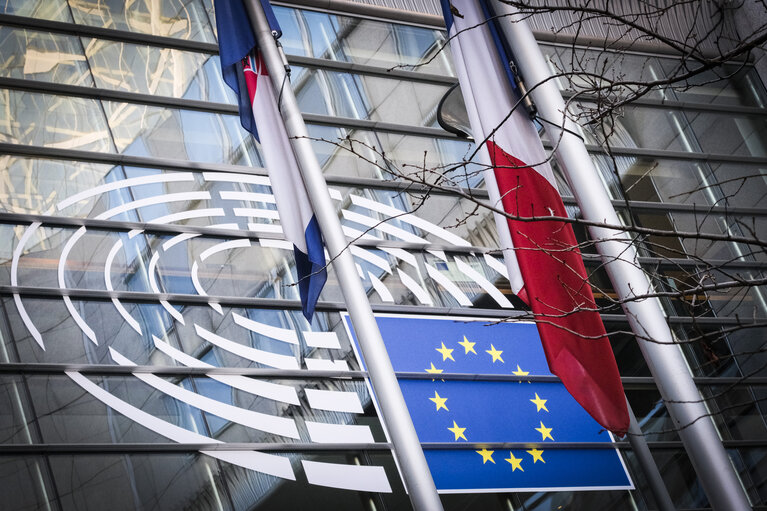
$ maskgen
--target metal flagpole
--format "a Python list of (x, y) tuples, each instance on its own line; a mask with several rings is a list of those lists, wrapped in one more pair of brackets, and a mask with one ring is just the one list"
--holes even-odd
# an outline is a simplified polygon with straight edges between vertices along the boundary
[[(632, 297), (653, 293), (652, 285), (640, 266), (629, 236), (625, 231), (600, 227), (589, 227), (591, 238), (598, 241), (597, 248), (646, 361), (651, 371), (671, 417), (713, 509), (730, 511), (751, 509), (746, 493), (726, 452), (700, 393), (695, 385), (680, 346), (675, 342), (658, 299), (654, 298), (632, 301)], [(501, 26), (529, 87), (533, 87), (531, 94), (541, 117), (547, 121), (546, 129), (556, 146), (556, 153), (585, 220), (620, 226), (620, 221), (600, 180), (583, 141), (575, 135), (578, 131), (576, 124), (565, 116), (566, 107), (533, 34), (516, 9), (498, 0), (492, 0), (496, 15), (503, 16)], [(565, 129), (557, 128), (563, 124)]]
[(424, 455), (367, 297), (358, 275), (335, 209), (331, 200), (323, 174), (315, 155), (295, 97), (287, 79), (285, 65), (260, 2), (256, 0), (245, 0), (245, 5), (252, 24), (274, 88), (281, 96), (280, 111), (311, 203), (329, 252), (367, 367), (370, 379), (382, 413), (382, 418), (390, 435), (408, 493), (415, 509), (421, 511), (439, 511), (443, 508)]

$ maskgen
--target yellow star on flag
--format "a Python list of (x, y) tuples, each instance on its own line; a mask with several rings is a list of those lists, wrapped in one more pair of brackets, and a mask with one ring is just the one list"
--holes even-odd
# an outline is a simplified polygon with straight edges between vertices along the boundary
[(510, 450), (510, 458), (506, 458), (505, 461), (509, 462), (512, 466), (512, 472), (518, 469), (524, 472), (524, 470), (521, 466), (522, 458), (515, 458), (512, 452)]
[(453, 350), (455, 349), (450, 349), (445, 346), (443, 341), (441, 344), (441, 348), (436, 348), (435, 350), (439, 352), (442, 356), (444, 361), (448, 359), (455, 361), (455, 360), (452, 355)]
[(542, 455), (544, 451), (536, 449), (532, 449), (532, 450), (525, 451), (530, 454), (533, 458), (533, 462), (535, 463), (538, 461), (542, 461), (540, 462), (545, 463), (545, 460), (543, 460)]
[(455, 441), (456, 441), (460, 438), (467, 441), (467, 439), (464, 433), (464, 431), (468, 428), (463, 428), (459, 427), (455, 421), (453, 421), (453, 427), (451, 428), (446, 428), (450, 431), (455, 435)]
[(438, 411), (442, 408), (443, 408), (447, 411), (449, 411), (445, 404), (447, 400), (447, 398), (443, 398), (439, 396), (437, 392), (435, 390), (435, 397), (431, 398), (428, 399), (432, 401), (436, 404), (436, 411)]
[(483, 459), (483, 464), (484, 464), (488, 461), (493, 462), (491, 463), (495, 464), (494, 460), (492, 458), (493, 451), (484, 448), (480, 451), (474, 451), (477, 453), (481, 455)]
[(535, 404), (537, 408), (537, 412), (544, 410), (547, 412), (549, 412), (547, 408), (546, 409), (546, 404), (547, 400), (546, 399), (542, 399), (537, 395), (539, 394), (535, 393), (535, 399), (531, 399), (529, 400)]
[(547, 438), (551, 439), (552, 441), (554, 440), (552, 436), (551, 437), (551, 432), (554, 428), (547, 428), (541, 421), (540, 423), (541, 428), (535, 428), (535, 430), (540, 432), (542, 435), (542, 440), (543, 442)]
[(519, 367), (521, 366), (517, 365), (517, 370), (512, 372), (513, 375), (520, 376), (525, 376), (529, 375), (529, 371), (524, 371)]
[(501, 359), (502, 350), (496, 350), (493, 345), (492, 343), (491, 346), (491, 350), (485, 350), (486, 352), (492, 356), (492, 361), (493, 363), (498, 360), (500, 360), (503, 364), (504, 362), (502, 358)]
[(443, 372), (443, 369), (436, 369), (433, 363), (431, 363), (431, 367), (424, 370), (428, 373), (433, 374), (439, 374)]
[(477, 342), (469, 342), (465, 335), (463, 338), (463, 342), (459, 342), (458, 344), (464, 347), (465, 350), (465, 354), (472, 353), (477, 354), (477, 353), (474, 348), (475, 343)]

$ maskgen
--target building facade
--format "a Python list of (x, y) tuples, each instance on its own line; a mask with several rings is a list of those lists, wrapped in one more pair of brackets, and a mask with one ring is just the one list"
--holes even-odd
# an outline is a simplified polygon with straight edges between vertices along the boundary
[[(2, 234), (0, 348), (0, 481), (6, 509), (237, 509), (409, 509), (410, 504), (342, 319), (345, 305), (332, 269), (312, 323), (301, 316), (291, 246), (285, 242), (257, 143), (240, 127), (235, 99), (220, 77), (213, 6), (209, 0), (114, 1), (12, 0), (0, 4), (0, 230)], [(435, 3), (374, 4), (299, 1), (275, 6), (294, 89), (374, 311), (380, 313), (505, 319), (526, 317), (521, 302), (510, 292), (492, 216), (475, 203), (486, 199), (479, 166), (469, 161), (473, 142), (444, 131), (437, 122), (438, 102), (457, 81)], [(628, 224), (654, 230), (637, 236), (642, 261), (660, 291), (667, 316), (754, 509), (767, 509), (767, 439), (764, 272), (767, 204), (766, 93), (758, 61), (732, 61), (673, 87), (661, 85), (582, 133), (619, 214)], [(583, 228), (584, 256), (631, 404), (676, 507), (708, 510), (707, 500)], [(625, 82), (657, 81), (678, 74), (681, 57), (660, 46), (596, 49), (593, 40), (618, 36), (595, 24), (587, 36), (546, 31), (569, 21), (547, 13), (530, 20), (566, 97), (592, 76)], [(616, 442), (636, 488), (628, 490), (443, 494), (445, 509), (657, 509), (643, 473), (628, 443)], [(330, 483), (368, 467), (379, 467), (392, 492)], [(582, 112), (604, 105), (604, 98), (580, 95), (572, 104)], [(676, 289), (727, 282), (739, 283), (675, 296)], [(563, 178), (560, 183), (571, 216), (580, 214)], [(745, 30), (748, 20), (736, 16), (727, 30)]]

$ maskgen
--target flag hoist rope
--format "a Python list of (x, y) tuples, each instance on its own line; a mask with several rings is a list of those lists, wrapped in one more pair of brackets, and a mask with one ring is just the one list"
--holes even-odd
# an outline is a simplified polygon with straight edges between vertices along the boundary
[(382, 419), (390, 436), (407, 491), (415, 509), (421, 511), (442, 511), (442, 505), (381, 336), (368, 299), (358, 275), (335, 208), (331, 200), (323, 174), (313, 150), (309, 136), (292, 89), (287, 85), (283, 87), (286, 77), (284, 63), (259, 0), (243, 0), (253, 27), (274, 88), (282, 93), (279, 109), (313, 209), (319, 224), (355, 330), (382, 415)]
[[(726, 452), (701, 395), (694, 382), (680, 346), (676, 344), (666, 321), (660, 302), (656, 297), (632, 302), (634, 296), (652, 293), (652, 285), (638, 263), (636, 252), (626, 231), (590, 226), (590, 234), (598, 250), (644, 356), (675, 426), (713, 509), (723, 511), (751, 510), (750, 504), (732, 463)], [(566, 106), (531, 30), (516, 9), (498, 0), (490, 0), (496, 15), (500, 16), (500, 24), (522, 73), (526, 80), (539, 113), (547, 122), (546, 128), (552, 141), (557, 141), (556, 154), (585, 220), (620, 226), (620, 221), (603, 186), (594, 186), (601, 181), (582, 140), (572, 133), (578, 130), (574, 123), (564, 116)]]

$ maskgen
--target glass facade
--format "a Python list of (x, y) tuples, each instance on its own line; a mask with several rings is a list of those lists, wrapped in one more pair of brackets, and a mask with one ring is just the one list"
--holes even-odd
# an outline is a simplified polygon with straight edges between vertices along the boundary
[[(10, 1), (0, 4), (0, 234), (6, 242), (0, 247), (0, 481), (5, 509), (410, 509), (410, 504), (342, 320), (344, 301), (332, 268), (311, 324), (300, 313), (292, 247), (285, 242), (258, 143), (240, 127), (234, 96), (220, 78), (212, 4), (206, 0), (121, 1)], [(468, 161), (475, 146), (440, 129), (436, 120), (437, 104), (456, 80), (443, 30), (280, 5), (274, 8), (283, 30), (282, 43), (293, 67), (291, 80), (368, 296), (376, 312), (504, 318), (525, 317), (505, 275), (493, 219), (473, 201), (486, 199), (480, 166)], [(637, 235), (642, 261), (660, 291), (667, 316), (754, 508), (767, 510), (767, 436), (765, 332), (765, 246), (747, 239), (767, 240), (766, 92), (755, 70), (745, 67), (658, 91), (626, 107), (610, 124), (583, 132), (594, 161), (622, 219), (629, 225), (666, 232)], [(624, 317), (613, 306), (614, 292), (581, 228), (577, 228), (594, 288), (630, 401), (677, 508), (708, 509), (708, 503)], [(617, 443), (637, 489), (629, 490), (442, 495), (446, 510), (657, 509), (645, 477), (627, 442)], [(593, 63), (605, 75), (656, 80), (675, 66), (672, 56), (601, 52)], [(392, 492), (337, 488), (316, 473), (370, 468), (383, 472)], [(588, 63), (589, 50), (551, 44), (542, 46), (553, 70), (567, 69), (575, 54)], [(693, 295), (675, 296), (673, 292), (695, 284), (735, 282), (752, 285), (709, 286)], [(570, 215), (580, 214), (560, 177)], [(566, 95), (578, 84), (578, 75), (559, 84)], [(587, 97), (574, 105), (584, 113), (595, 107)], [(322, 431), (334, 431), (335, 441), (321, 441)]]

